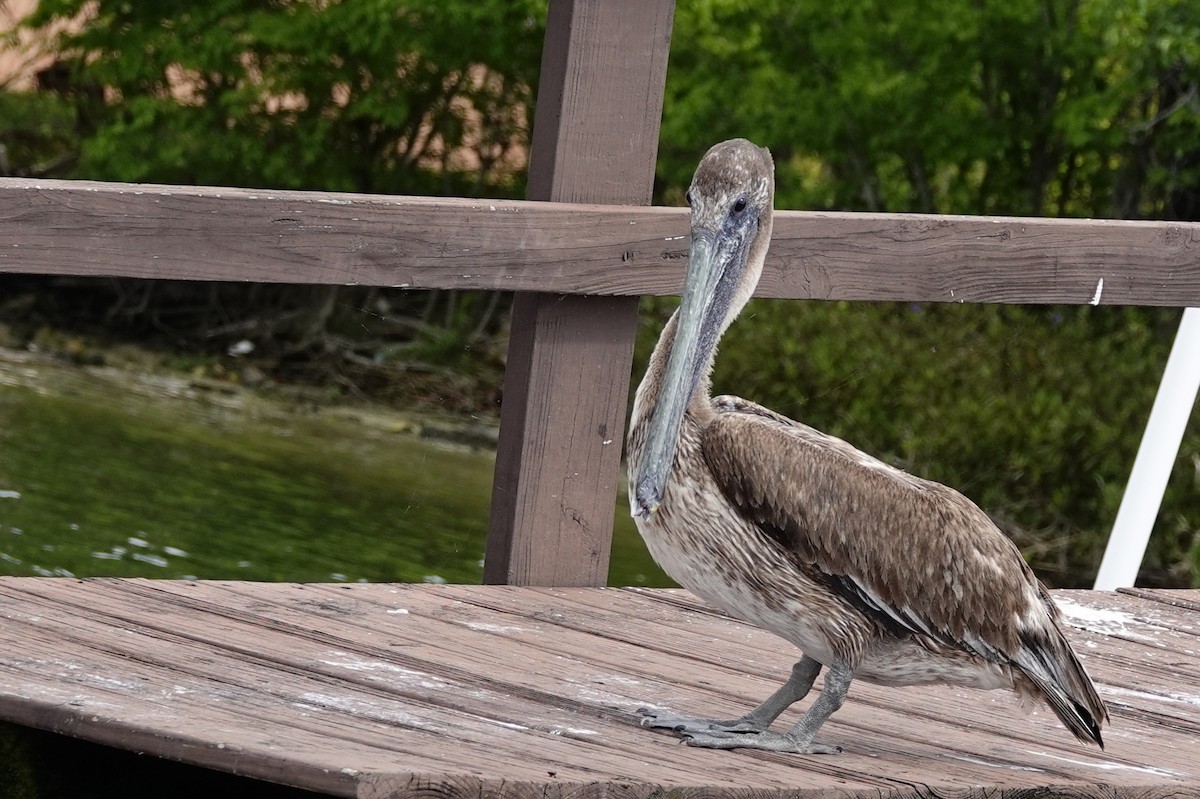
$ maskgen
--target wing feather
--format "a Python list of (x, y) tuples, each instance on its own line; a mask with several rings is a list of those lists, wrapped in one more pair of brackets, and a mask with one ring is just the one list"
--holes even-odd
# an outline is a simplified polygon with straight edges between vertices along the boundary
[(703, 429), (702, 444), (705, 460), (725, 496), (808, 571), (825, 575), (828, 586), (892, 634), (911, 634), (969, 650), (990, 660), (1014, 655), (1020, 648), (1021, 621), (1035, 604), (1040, 607), (1044, 591), (1015, 546), (973, 502), (951, 488), (910, 475), (866, 455), (841, 440), (739, 398), (717, 397), (712, 401), (717, 416)]

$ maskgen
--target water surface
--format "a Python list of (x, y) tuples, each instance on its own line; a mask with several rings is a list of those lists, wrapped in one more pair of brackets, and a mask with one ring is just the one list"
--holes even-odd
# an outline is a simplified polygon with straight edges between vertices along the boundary
[[(11, 353), (0, 359), (0, 574), (313, 581), (481, 582), (494, 455), (489, 451), (443, 445), (411, 434), (412, 423), (382, 410), (296, 407), (240, 389), (199, 385), (186, 379), (79, 367)], [(645, 552), (621, 499), (609, 581), (611, 585), (670, 585)]]

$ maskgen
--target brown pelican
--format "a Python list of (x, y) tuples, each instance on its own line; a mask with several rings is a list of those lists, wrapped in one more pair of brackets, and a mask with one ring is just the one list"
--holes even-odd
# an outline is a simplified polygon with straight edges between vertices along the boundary
[[(676, 730), (692, 745), (715, 748), (747, 747), (785, 752), (826, 753), (841, 750), (813, 742), (820, 727), (843, 703), (853, 678), (891, 686), (939, 683), (1013, 691), (1021, 698), (1045, 702), (1078, 739), (1102, 745), (1100, 726), (1107, 718), (1106, 708), (1059, 626), (1060, 612), (1015, 546), (976, 505), (952, 488), (912, 476), (863, 453), (843, 441), (735, 396), (710, 397), (710, 377), (718, 339), (748, 301), (758, 282), (771, 236), (775, 168), (769, 152), (742, 139), (714, 145), (698, 165), (687, 195), (691, 210), (691, 245), (681, 304), (664, 328), (635, 398), (628, 448), (632, 513), (653, 557), (673, 579), (718, 608), (781, 636), (804, 652), (786, 683), (760, 706), (734, 721), (683, 718), (642, 710), (643, 725)], [(788, 733), (767, 729), (784, 710), (807, 694), (823, 665), (828, 669), (820, 695)]]

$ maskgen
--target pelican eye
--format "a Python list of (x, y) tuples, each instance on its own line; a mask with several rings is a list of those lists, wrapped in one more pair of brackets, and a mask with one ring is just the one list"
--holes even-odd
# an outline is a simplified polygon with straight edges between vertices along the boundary
[(741, 196), (733, 203), (732, 210), (734, 214), (742, 214), (746, 209), (748, 204), (745, 196)]

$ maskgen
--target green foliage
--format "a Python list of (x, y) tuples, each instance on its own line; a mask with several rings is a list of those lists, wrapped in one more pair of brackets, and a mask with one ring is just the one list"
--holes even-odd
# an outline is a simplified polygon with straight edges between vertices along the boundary
[(0, 145), (3, 149), (0, 159), (0, 176), (12, 175), (23, 176), (53, 177), (61, 174), (73, 165), (79, 144), (75, 129), (74, 105), (57, 96), (47, 93), (5, 91), (0, 87)]
[(26, 24), (38, 29), (86, 13), (88, 24), (59, 34), (63, 93), (77, 101), (85, 134), (78, 174), (98, 179), (400, 193), (511, 193), (518, 189), (507, 159), (525, 142), (541, 49), (544, 7), (534, 0), (452, 3), (431, 0), (267, 3), (249, 0), (126, 2), (122, 0), (44, 0)]
[(671, 198), (687, 180), (698, 153), (720, 138), (742, 134), (772, 147), (779, 167), (779, 206), (791, 208), (1071, 216), (1178, 216), (1177, 195), (1200, 190), (1196, 141), (1200, 140), (1200, 14), (1191, 0), (936, 0), (918, 3), (889, 0), (835, 0), (823, 3), (794, 3), (789, 0), (702, 0), (679, 6), (666, 98), (660, 167)]

